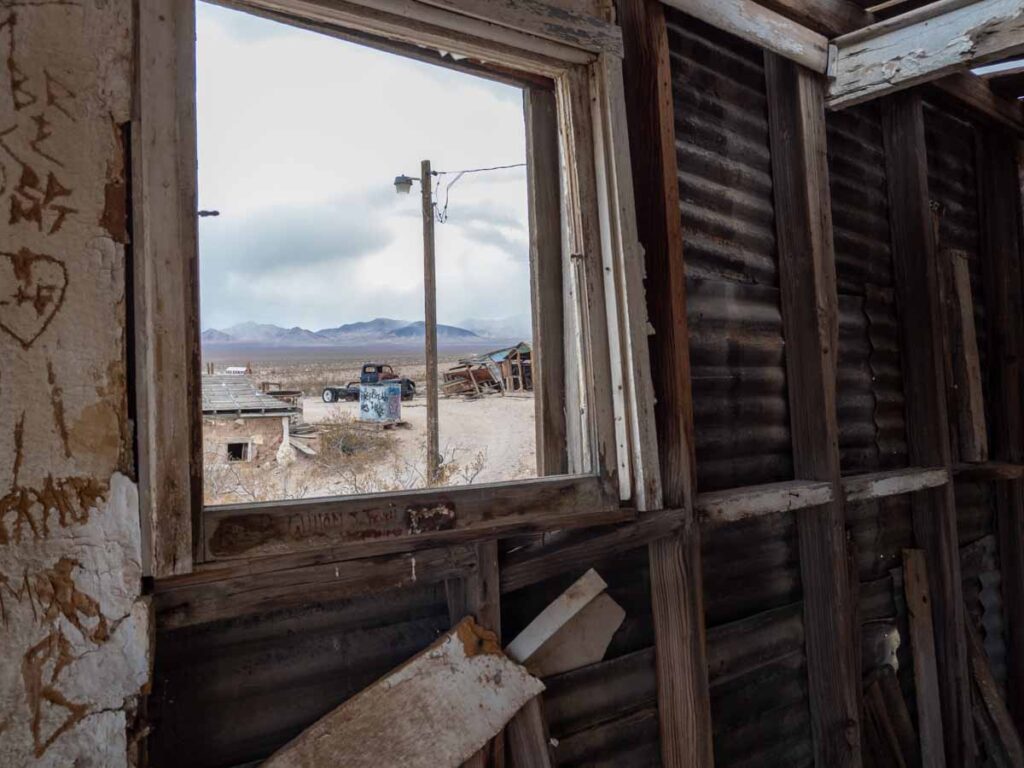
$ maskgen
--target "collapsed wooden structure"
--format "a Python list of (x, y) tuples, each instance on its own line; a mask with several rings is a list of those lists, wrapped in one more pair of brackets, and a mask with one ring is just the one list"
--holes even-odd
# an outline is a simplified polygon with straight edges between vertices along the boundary
[[(196, 509), (189, 496), (190, 453), (163, 437), (160, 421), (188, 417), (192, 401), (145, 366), (178, 365), (172, 358), (140, 362), (140, 451), (149, 451), (142, 506), (149, 511), (157, 638), (148, 748), (152, 765), (235, 766), (258, 761), (393, 667), (419, 652), (468, 613), (498, 636), (512, 637), (582, 572), (597, 567), (627, 615), (602, 662), (546, 678), (543, 702), (503, 740), (514, 765), (849, 766), (879, 764), (980, 765), (987, 759), (1017, 765), (1024, 712), (1024, 417), (1021, 406), (1022, 317), (1020, 147), (1024, 124), (1015, 71), (985, 80), (968, 70), (1024, 51), (1024, 1), (894, 2), (876, 16), (852, 0), (619, 0), (615, 3), (452, 0), (231, 0), (228, 5), (522, 85), (528, 122), (540, 479), (523, 484), (288, 504)], [(168, 224), (190, 215), (189, 177), (166, 159), (189, 152), (187, 129), (172, 135), (153, 126), (187, 118), (190, 12), (174, 0), (140, 4), (142, 188), (173, 190), (140, 202), (136, 226), (194, 252), (187, 233)], [(184, 345), (160, 353), (187, 359), (188, 314), (142, 298), (135, 307), (141, 334), (177, 333)], [(159, 279), (188, 294), (191, 264)], [(861, 653), (880, 637), (900, 640), (892, 654)], [(502, 764), (502, 750), (491, 748), (468, 764)], [(143, 251), (135, 285), (151, 286)], [(456, 63), (430, 51), (456, 51)]]
[(445, 372), (442, 387), (445, 396), (460, 395), (478, 395), (497, 392), (503, 393), (531, 391), (533, 387), (532, 347), (524, 341), (514, 346), (465, 358)]

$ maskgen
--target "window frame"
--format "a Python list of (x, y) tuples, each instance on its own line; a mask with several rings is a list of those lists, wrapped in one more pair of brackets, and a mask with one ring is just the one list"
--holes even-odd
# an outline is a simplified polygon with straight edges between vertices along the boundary
[[(648, 328), (643, 285), (643, 253), (637, 239), (621, 70), (622, 42), (618, 26), (538, 2), (460, 0), (232, 0), (220, 4), (409, 55), (410, 45), (468, 58), (498, 78), (524, 86), (547, 82), (553, 85), (558, 151), (566, 390), (580, 393), (579, 419), (566, 412), (569, 475), (392, 493), (205, 507), (202, 502), (198, 249), (196, 227), (195, 6), (180, 0), (148, 0), (140, 5), (136, 109), (132, 126), (134, 242), (132, 284), (136, 354), (136, 415), (144, 558), (149, 575), (166, 576), (191, 572), (195, 565), (329, 548), (355, 557), (410, 550), (491, 536), (629, 520), (637, 511), (662, 507), (647, 342)], [(552, 266), (534, 265), (535, 246), (530, 253), (535, 301)], [(531, 187), (555, 169), (539, 166), (530, 148)], [(527, 107), (528, 137), (535, 127)]]

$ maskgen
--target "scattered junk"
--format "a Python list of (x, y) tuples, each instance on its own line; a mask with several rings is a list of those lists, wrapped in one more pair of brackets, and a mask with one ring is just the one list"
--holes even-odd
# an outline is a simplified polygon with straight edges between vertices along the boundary
[(462, 359), (458, 364), (445, 372), (442, 387), (445, 397), (459, 395), (474, 397), (486, 394), (532, 391), (533, 387), (531, 345), (525, 341), (516, 345)]
[(394, 381), (400, 384), (401, 399), (410, 400), (415, 396), (416, 390), (415, 382), (396, 373), (390, 365), (379, 363), (368, 362), (363, 364), (359, 381), (350, 382), (344, 386), (330, 385), (324, 388), (322, 392), (322, 398), (325, 403), (330, 403), (343, 400), (359, 400), (362, 386)]
[[(605, 592), (607, 584), (592, 568), (543, 610), (502, 652), (496, 635), (467, 615), (434, 643), (320, 719), (264, 762), (264, 768), (294, 768), (316, 765), (339, 765), (351, 768), (390, 765), (412, 768), (454, 768), (464, 764), (508, 726), (510, 749), (515, 765), (551, 765), (546, 753), (549, 741), (543, 729), (540, 697), (545, 688), (540, 678), (581, 668), (602, 660), (613, 636), (622, 624), (626, 612)], [(531, 750), (529, 756), (516, 751)]]
[(272, 383), (265, 382), (258, 388), (248, 376), (231, 373), (202, 375), (203, 450), (206, 461), (216, 463), (249, 462), (261, 464), (272, 456), (279, 463), (286, 463), (294, 458), (294, 451), (310, 456), (318, 454), (318, 429), (302, 421), (301, 392), (275, 389)]

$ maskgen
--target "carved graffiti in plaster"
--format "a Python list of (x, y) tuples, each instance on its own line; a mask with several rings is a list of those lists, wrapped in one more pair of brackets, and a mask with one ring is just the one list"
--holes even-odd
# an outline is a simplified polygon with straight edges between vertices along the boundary
[(53, 118), (59, 113), (69, 120), (75, 121), (71, 107), (77, 95), (71, 87), (44, 68), (41, 76), (34, 84), (18, 62), (16, 47), (17, 16), (12, 10), (0, 23), (0, 33), (6, 33), (8, 87), (15, 112), (19, 113), (38, 104), (38, 111), (34, 110), (0, 132), (0, 193), (9, 195), (9, 224), (27, 223), (35, 224), (38, 230), (53, 234), (60, 230), (69, 214), (77, 213), (77, 209), (67, 204), (74, 190), (63, 182), (52, 168), (34, 166), (27, 159), (29, 152), (59, 169), (65, 165), (46, 144), (55, 135)]
[(40, 488), (31, 488), (15, 485), (0, 501), (0, 545), (19, 542), (28, 537), (37, 540), (48, 538), (52, 517), (60, 528), (87, 523), (90, 513), (107, 494), (107, 485), (91, 477), (71, 477), (58, 479), (48, 476)]
[(27, 350), (44, 332), (63, 305), (68, 281), (66, 267), (61, 261), (51, 256), (35, 253), (23, 248), (17, 253), (0, 252), (0, 286), (8, 287), (0, 292), (0, 328), (19, 342)]

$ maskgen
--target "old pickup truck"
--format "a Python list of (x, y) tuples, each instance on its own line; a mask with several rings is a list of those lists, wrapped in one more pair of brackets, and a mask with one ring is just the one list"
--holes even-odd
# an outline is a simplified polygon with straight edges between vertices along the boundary
[(359, 381), (350, 382), (344, 386), (328, 386), (323, 389), (322, 398), (325, 403), (330, 403), (342, 400), (357, 400), (359, 396), (359, 389), (362, 384), (374, 384), (389, 381), (398, 381), (401, 385), (402, 400), (408, 400), (414, 397), (416, 390), (416, 385), (411, 379), (397, 375), (390, 365), (378, 363), (363, 363)]

